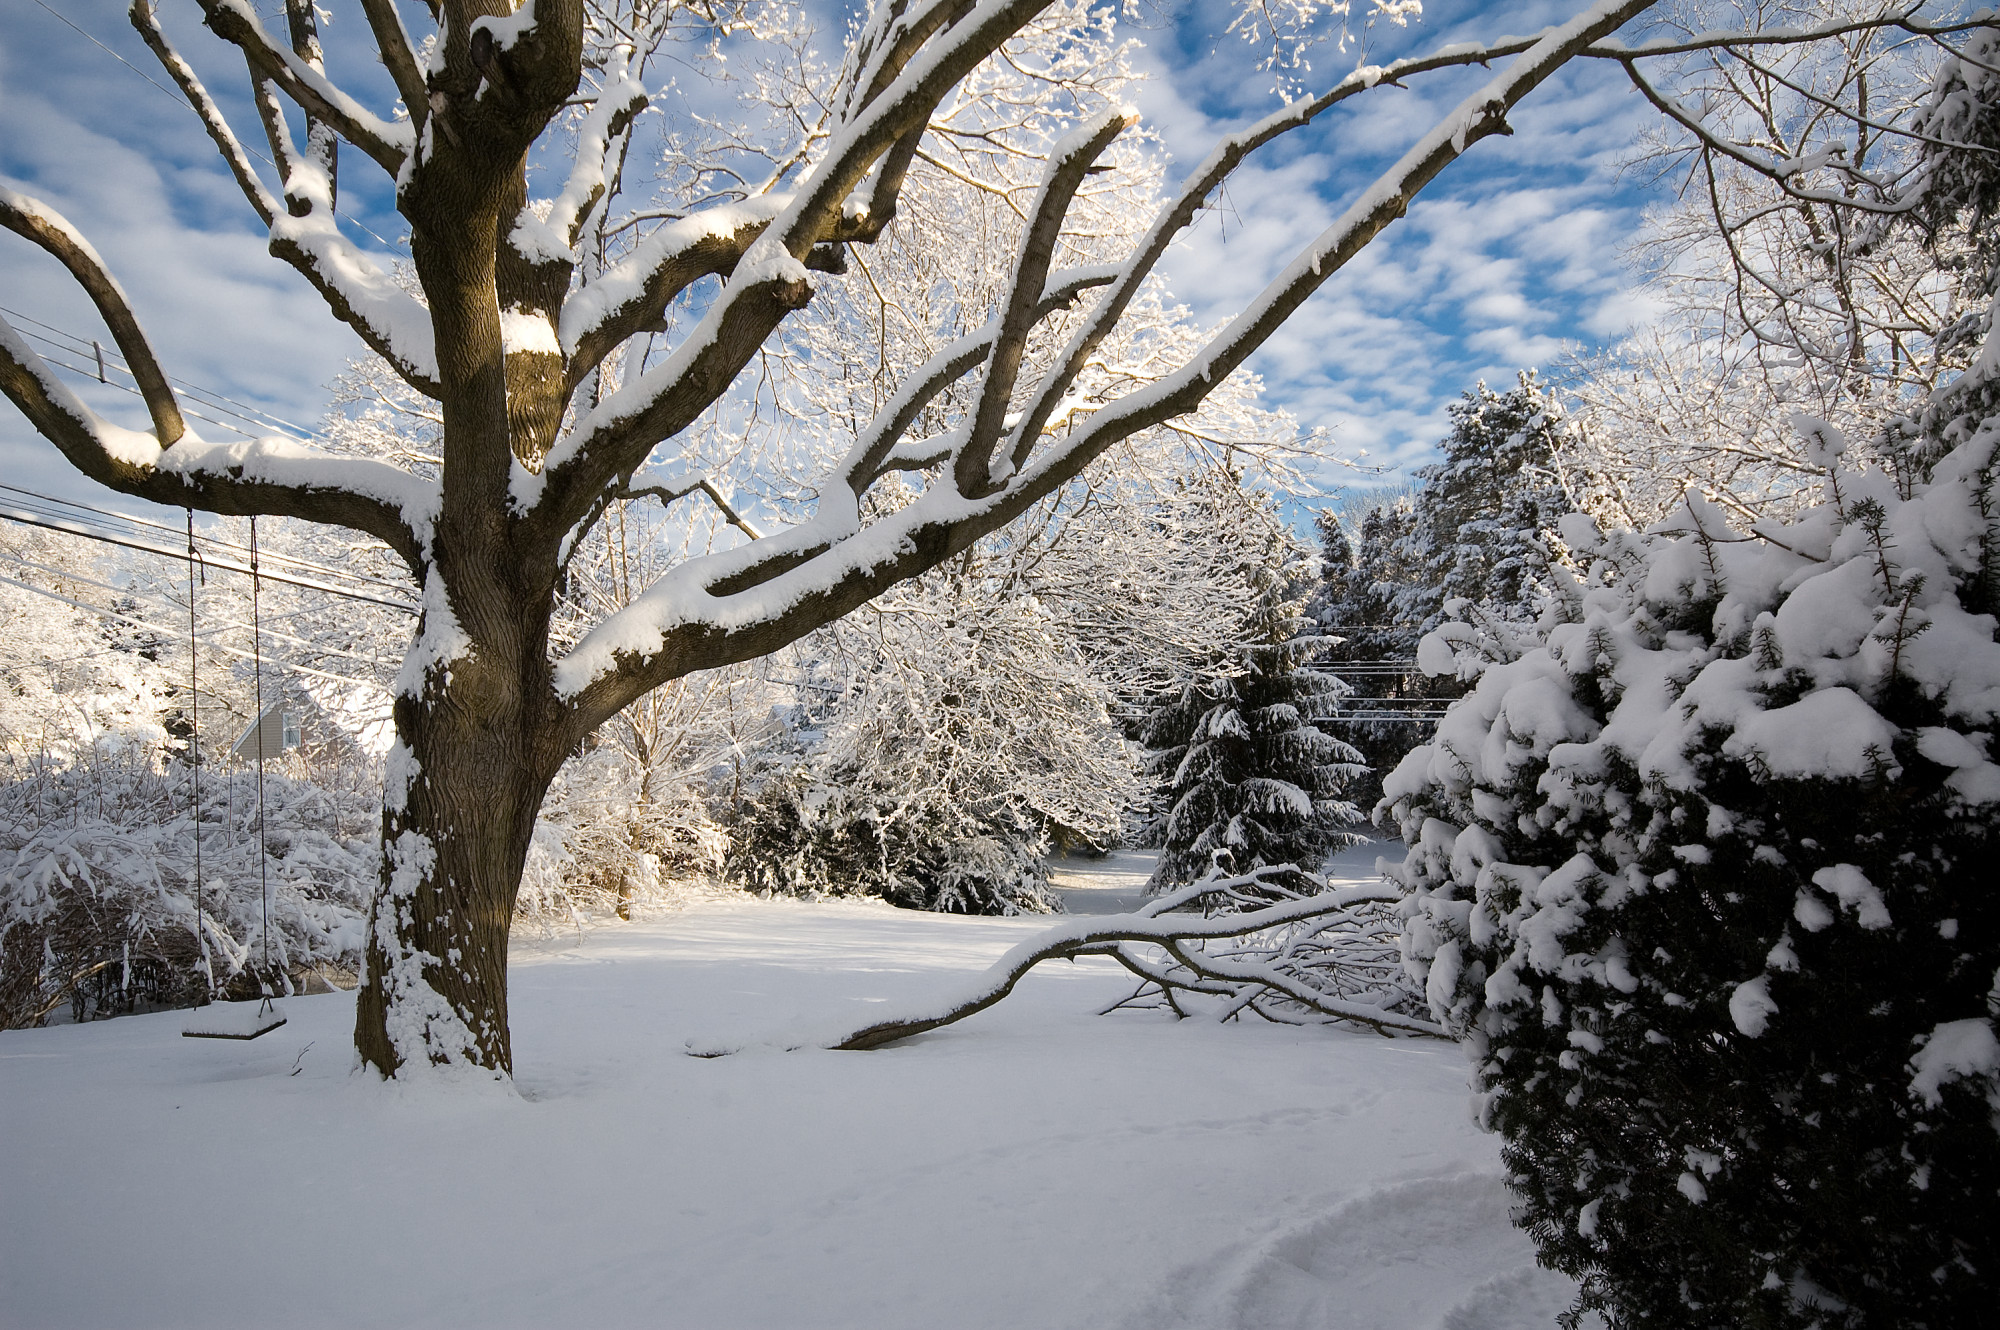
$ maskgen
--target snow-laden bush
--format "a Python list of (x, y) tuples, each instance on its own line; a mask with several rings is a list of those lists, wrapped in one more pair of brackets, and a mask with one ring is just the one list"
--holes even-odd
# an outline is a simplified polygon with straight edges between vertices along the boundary
[[(73, 764), (39, 764), (29, 774), (0, 785), (0, 1029), (37, 1025), (68, 1001), (78, 1020), (151, 1006), (189, 1005), (207, 991), (233, 998), (291, 991), (310, 974), (345, 976), (358, 972), (363, 942), (363, 907), (375, 876), (372, 846), (331, 835), (335, 810), (322, 790), (273, 772), (264, 781), (267, 860), (259, 876), (255, 776), (202, 772), (200, 943), (196, 936), (195, 847), (188, 767), (158, 764), (142, 749)], [(269, 939), (265, 939), (264, 875), (269, 883)]]
[(872, 895), (907, 908), (971, 914), (1046, 912), (1058, 908), (1042, 861), (1050, 846), (1042, 830), (1026, 819), (1008, 822), (1000, 809), (979, 810), (955, 803), (948, 791), (918, 788), (894, 793), (859, 780), (846, 784), (817, 780), (809, 769), (801, 768), (767, 783), (736, 826), (739, 848), (731, 870), (751, 891), (812, 897)]
[(1041, 861), (1055, 836), (1099, 846), (1116, 841), (1124, 808), (1138, 797), (1137, 773), (1106, 707), (1108, 693), (1062, 622), (1035, 596), (977, 595), (941, 582), (914, 586), (878, 601), (874, 621), (822, 635), (817, 677), (842, 680), (818, 708), (794, 707), (790, 739), (767, 747), (753, 794), (732, 824), (731, 874), (755, 890), (808, 895), (873, 894), (908, 907), (966, 913), (1040, 912), (1056, 908)]
[(1492, 626), (1448, 625), (1424, 644), (1434, 666), (1453, 648), (1475, 687), (1385, 784), (1407, 843), (1404, 959), (1439, 1019), (1468, 1042), (1486, 1122), (1506, 1138), (1504, 1158), (1544, 1261), (1582, 1280), (1582, 1301), (1623, 1326), (1971, 1326), (1990, 1316), (2000, 1257), (2000, 900), (1994, 866), (2000, 774), (1992, 739), (2000, 712), (2000, 419), (1991, 419), (1906, 495), (1880, 470), (1846, 471), (1832, 429), (1801, 420), (1827, 479), (1824, 500), (1790, 524), (1735, 530), (1699, 499), (1647, 533), (1602, 535), (1574, 516), (1564, 534), (1588, 568), (1532, 630), (1505, 641)]
[(629, 919), (633, 905), (659, 902), (669, 883), (719, 874), (728, 846), (728, 834), (713, 818), (704, 774), (670, 770), (649, 747), (608, 741), (597, 744), (564, 767), (546, 796), (530, 846), (515, 909), (517, 919), (539, 926), (577, 923), (594, 914), (614, 913)]

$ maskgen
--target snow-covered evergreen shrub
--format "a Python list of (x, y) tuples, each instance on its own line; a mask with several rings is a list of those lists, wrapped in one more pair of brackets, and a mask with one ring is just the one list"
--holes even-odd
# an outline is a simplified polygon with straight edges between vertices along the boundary
[(1319, 729), (1313, 719), (1334, 708), (1349, 690), (1340, 680), (1312, 666), (1326, 642), (1310, 633), (1282, 567), (1269, 563), (1258, 573), (1257, 598), (1234, 669), (1218, 678), (1191, 681), (1149, 717), (1143, 732), (1150, 772), (1160, 780), (1168, 814), (1151, 888), (1156, 891), (1198, 880), (1214, 871), (1239, 875), (1267, 865), (1291, 864), (1312, 872), (1342, 837), (1339, 826), (1359, 820), (1359, 811), (1343, 794), (1360, 771), (1358, 752)]
[(1989, 419), (1906, 496), (1883, 472), (1843, 470), (1832, 429), (1801, 421), (1828, 476), (1825, 500), (1792, 523), (1738, 531), (1698, 498), (1650, 533), (1601, 535), (1573, 516), (1564, 534), (1589, 569), (1529, 632), (1460, 627), (1448, 645), (1487, 652), (1474, 689), (1387, 781), (1387, 796), (1411, 849), (1403, 865), (1406, 965), (1474, 1059), (1484, 1122), (1505, 1137), (1504, 1159), (1544, 1261), (1582, 1280), (1582, 1301), (1621, 1326), (1970, 1326), (1990, 1321), (2000, 1265), (2000, 972), (2000, 766), (1992, 740), (2000, 714), (2000, 419)]
[(187, 1005), (212, 989), (219, 997), (255, 997), (265, 983), (276, 993), (291, 992), (311, 972), (352, 975), (360, 966), (365, 898), (376, 878), (372, 846), (330, 835), (335, 811), (323, 791), (273, 772), (264, 780), (270, 930), (267, 967), (253, 774), (203, 770), (201, 827), (202, 942), (196, 940), (195, 838), (187, 767), (158, 764), (147, 750), (134, 749), (73, 764), (39, 764), (25, 776), (0, 784), (0, 1029), (37, 1025), (68, 1001), (79, 1020), (145, 1006)]

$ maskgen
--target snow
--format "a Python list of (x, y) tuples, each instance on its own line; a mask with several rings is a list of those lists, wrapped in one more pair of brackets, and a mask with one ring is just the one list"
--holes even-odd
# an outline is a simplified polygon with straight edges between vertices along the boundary
[[(1468, 1120), (1463, 1054), (1449, 1044), (1330, 1029), (1178, 1022), (1154, 1013), (1092, 1014), (1130, 987), (1108, 960), (1042, 967), (1003, 1004), (958, 1025), (876, 1053), (749, 1052), (710, 1061), (683, 1056), (684, 1043), (727, 1029), (906, 1007), (984, 965), (1049, 921), (939, 917), (868, 903), (807, 904), (715, 894), (623, 926), (516, 942), (512, 1005), (519, 1094), (384, 1085), (350, 1072), (351, 994), (287, 999), (288, 1026), (252, 1044), (182, 1039), (180, 1012), (0, 1035), (0, 1117), (14, 1146), (0, 1160), (0, 1323), (12, 1327), (217, 1325), (262, 1318), (312, 1326), (1001, 1327), (1501, 1327), (1550, 1325), (1574, 1288), (1534, 1266), (1528, 1240), (1509, 1226), (1496, 1143)], [(1074, 890), (1119, 890), (1138, 864), (1120, 855), (1093, 888), (1088, 860), (1062, 867)], [(107, 1214), (179, 1218), (104, 1227)]]
[(1841, 863), (1819, 869), (1811, 876), (1814, 885), (1834, 895), (1845, 908), (1856, 914), (1859, 925), (1866, 929), (1887, 928), (1892, 921), (1879, 891), (1858, 868), (1850, 864)]
[(1965, 1077), (1980, 1076), (1989, 1081), (1989, 1098), (2000, 1099), (2000, 1042), (1990, 1021), (1974, 1018), (1940, 1024), (1909, 1063), (1914, 1073), (1910, 1086), (1911, 1093), (1929, 1106), (1936, 1107), (1942, 1102), (1940, 1086)]
[(557, 340), (554, 328), (546, 317), (540, 314), (514, 306), (502, 311), (500, 317), (503, 351), (508, 354), (528, 352), (560, 356), (563, 350)]
[(1767, 977), (1759, 976), (1736, 986), (1729, 1000), (1728, 1007), (1733, 1023), (1740, 1032), (1751, 1038), (1760, 1037), (1767, 1027), (1769, 1016), (1777, 1012), (1778, 1006), (1769, 994)]

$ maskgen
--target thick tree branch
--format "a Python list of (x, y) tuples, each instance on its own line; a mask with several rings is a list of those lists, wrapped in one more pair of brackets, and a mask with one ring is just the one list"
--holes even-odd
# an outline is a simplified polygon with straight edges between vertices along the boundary
[(132, 24), (189, 101), (259, 219), (268, 227), (279, 213), (278, 201), (263, 184), (243, 147), (226, 120), (193, 71), (168, 41), (155, 16), (155, 0), (134, 0), (128, 12)]
[(285, 207), (270, 219), (269, 252), (292, 267), (318, 291), (335, 317), (348, 326), (415, 390), (437, 400), (442, 392), (429, 311), (366, 253), (341, 234), (334, 219), (330, 182), (322, 169), (295, 149), (277, 92), (268, 80), (257, 80), (254, 99), (273, 154), (284, 178)]
[(153, 435), (125, 429), (103, 420), (72, 393), (4, 320), (0, 320), (0, 389), (80, 472), (116, 491), (155, 502), (228, 515), (276, 515), (347, 527), (375, 536), (393, 549), (420, 578), (435, 507), (435, 490), (394, 467), (370, 460), (335, 458), (278, 438), (217, 445), (183, 434), (172, 448), (163, 449)]
[[(699, 661), (708, 666), (763, 655), (856, 608), (891, 585), (945, 560), (1027, 510), (1120, 440), (1193, 409), (1336, 271), (1404, 211), (1412, 197), (1475, 141), (1507, 130), (1505, 113), (1584, 46), (1607, 35), (1647, 6), (1647, 0), (1601, 0), (1600, 4), (1527, 44), (1521, 56), (1428, 133), (1183, 369), (1100, 410), (1088, 424), (1036, 458), (1027, 454), (1054, 404), (1083, 365), (1082, 349), (1097, 345), (1133, 294), (1133, 285), (1206, 196), (1250, 149), (1309, 119), (1336, 97), (1379, 83), (1386, 70), (1360, 71), (1328, 95), (1278, 114), (1216, 149), (1161, 218), (1072, 342), (1073, 354), (1050, 375), (1016, 446), (1017, 470), (1002, 488), (976, 499), (940, 486), (866, 529), (857, 530), (846, 500), (805, 524), (751, 546), (691, 560), (586, 637), (556, 671), (557, 689), (571, 700), (578, 723), (592, 724)], [(1489, 50), (1429, 58), (1428, 69), (1477, 60)]]
[[(917, 1011), (850, 1030), (780, 1043), (787, 1048), (817, 1047), (850, 1051), (873, 1049), (952, 1024), (997, 1004), (1036, 966), (1046, 961), (1103, 955), (1117, 960), (1149, 982), (1236, 998), (1247, 1006), (1261, 994), (1270, 994), (1326, 1019), (1349, 1021), (1388, 1034), (1442, 1037), (1445, 1032), (1434, 1022), (1342, 996), (1306, 981), (1297, 968), (1206, 953), (1201, 945), (1305, 926), (1351, 912), (1359, 905), (1397, 900), (1401, 890), (1389, 883), (1335, 888), (1246, 912), (1204, 916), (1171, 912), (1238, 885), (1260, 886), (1257, 873), (1240, 878), (1200, 883), (1153, 902), (1135, 914), (1065, 921), (1014, 947), (983, 973)], [(1181, 973), (1149, 965), (1126, 949), (1137, 944), (1163, 948)], [(724, 1056), (734, 1048), (690, 1046), (696, 1056)]]
[(426, 88), (413, 46), (394, 0), (360, 0), (381, 58), (405, 105), (417, 141), (421, 141), (423, 122), (428, 113)]
[(88, 242), (64, 218), (36, 200), (0, 186), (0, 224), (31, 241), (60, 261), (92, 300), (129, 367), (161, 443), (170, 446), (184, 435), (187, 429), (173, 391), (122, 290)]
[(1015, 256), (996, 335), (986, 362), (986, 373), (964, 443), (954, 461), (954, 479), (960, 494), (973, 498), (985, 492), (992, 482), (992, 448), (1002, 432), (1030, 332), (1039, 321), (1045, 282), (1071, 202), (1095, 163), (1134, 118), (1121, 110), (1101, 115), (1097, 123), (1081, 126), (1054, 149)]
[(209, 29), (241, 50), (255, 77), (272, 81), (307, 114), (326, 123), (377, 163), (393, 180), (416, 143), (411, 125), (384, 120), (371, 113), (266, 31), (248, 0), (198, 0)]
[(808, 183), (746, 248), (722, 297), (665, 363), (640, 375), (585, 417), (552, 451), (529, 493), (521, 494), (545, 532), (564, 532), (572, 527), (611, 478), (636, 468), (659, 442), (682, 429), (719, 395), (782, 319), (810, 299), (811, 285), (802, 262), (820, 245), (878, 231), (882, 218), (852, 215), (845, 205), (873, 166), (904, 136), (921, 131), (943, 96), (1045, 5), (1049, 0), (984, 0), (914, 55), (876, 101), (836, 132), (827, 154)]

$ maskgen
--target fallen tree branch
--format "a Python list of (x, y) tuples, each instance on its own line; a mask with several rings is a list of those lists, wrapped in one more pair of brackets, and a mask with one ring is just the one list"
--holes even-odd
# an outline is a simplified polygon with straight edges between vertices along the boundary
[[(1401, 895), (1392, 883), (1337, 887), (1292, 866), (1280, 864), (1235, 877), (1207, 879), (1155, 900), (1133, 914), (1066, 921), (1013, 948), (983, 973), (918, 1011), (827, 1037), (807, 1037), (782, 1044), (786, 1047), (866, 1051), (962, 1020), (1003, 1000), (1029, 971), (1043, 962), (1101, 955), (1116, 960), (1143, 980), (1140, 991), (1104, 1010), (1151, 1003), (1188, 1015), (1181, 1002), (1190, 994), (1220, 1000), (1219, 1019), (1229, 1019), (1245, 1011), (1288, 1023), (1347, 1021), (1390, 1035), (1447, 1036), (1440, 1026), (1405, 1009), (1421, 1009), (1421, 998), (1404, 984), (1389, 908)], [(689, 1047), (694, 1056), (713, 1057), (736, 1051), (732, 1046)], [(1226, 913), (1188, 913), (1202, 907)]]

